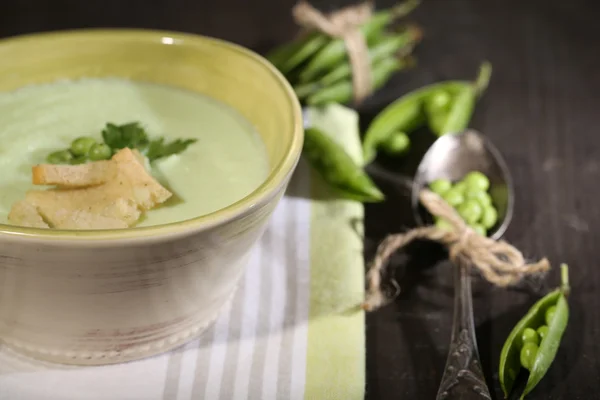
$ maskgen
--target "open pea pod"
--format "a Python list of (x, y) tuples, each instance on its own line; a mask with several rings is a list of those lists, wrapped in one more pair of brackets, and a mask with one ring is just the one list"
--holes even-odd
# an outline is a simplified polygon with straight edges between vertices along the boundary
[(378, 202), (384, 200), (383, 194), (360, 166), (355, 163), (348, 153), (326, 134), (315, 128), (307, 128), (305, 131), (305, 136), (303, 148), (303, 156), (321, 177), (339, 194), (344, 198), (366, 202)]
[(491, 64), (485, 61), (481, 66), (476, 80), (471, 84), (464, 87), (456, 94), (448, 111), (438, 131), (433, 132), (439, 136), (450, 133), (459, 133), (468, 128), (476, 103), (477, 97), (481, 95), (488, 86), (491, 74)]
[(452, 95), (454, 95), (471, 84), (467, 81), (445, 81), (423, 87), (404, 95), (389, 105), (376, 116), (370, 124), (364, 136), (363, 143), (363, 153), (366, 163), (371, 162), (375, 157), (379, 146), (383, 143), (387, 141), (388, 137), (398, 131), (409, 133), (424, 125), (426, 121), (424, 106), (425, 99), (439, 91), (444, 91)]
[(499, 378), (502, 389), (506, 398), (511, 394), (521, 367), (529, 369), (529, 376), (524, 390), (520, 398), (522, 399), (536, 387), (550, 367), (555, 357), (568, 322), (569, 312), (567, 297), (569, 292), (568, 275), (568, 269), (566, 265), (561, 265), (562, 284), (560, 288), (549, 293), (534, 304), (528, 312), (511, 331), (503, 347), (500, 358), (499, 373)]

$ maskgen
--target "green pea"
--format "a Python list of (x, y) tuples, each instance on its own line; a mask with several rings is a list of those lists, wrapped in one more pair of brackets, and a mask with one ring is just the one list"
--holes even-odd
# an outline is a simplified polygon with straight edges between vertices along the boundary
[(492, 204), (492, 200), (490, 195), (486, 192), (478, 189), (472, 188), (467, 187), (465, 191), (465, 199), (473, 199), (477, 201), (483, 207), (487, 207)]
[(399, 131), (401, 132), (395, 132), (389, 135), (389, 137), (381, 144), (381, 148), (387, 153), (391, 155), (397, 155), (406, 153), (410, 147), (410, 139), (406, 133)]
[(542, 340), (543, 340), (547, 334), (549, 329), (547, 325), (543, 325), (537, 329), (537, 333), (539, 336), (541, 341)]
[(426, 98), (425, 102), (426, 106), (429, 110), (438, 112), (443, 111), (447, 111), (450, 105), (451, 101), (451, 96), (449, 92), (445, 90), (438, 90)]
[(460, 216), (469, 224), (475, 224), (481, 217), (483, 210), (479, 203), (473, 200), (467, 200), (458, 206), (457, 210)]
[(486, 229), (491, 229), (497, 223), (498, 219), (498, 214), (496, 209), (490, 206), (486, 207), (484, 207), (483, 210), (481, 217), (480, 222)]
[(71, 144), (70, 151), (75, 156), (82, 156), (87, 155), (91, 148), (96, 144), (96, 140), (92, 138), (88, 137), (81, 137), (74, 140)]
[(449, 180), (445, 179), (436, 179), (429, 183), (429, 188), (435, 193), (441, 196), (445, 193), (452, 188), (452, 184)]
[(61, 164), (68, 163), (73, 157), (72, 153), (70, 151), (66, 150), (62, 150), (60, 151), (56, 151), (52, 153), (47, 156), (46, 161), (51, 164)]
[(556, 306), (550, 306), (546, 311), (545, 316), (545, 320), (547, 325), (550, 325), (553, 319), (556, 312)]
[(478, 171), (474, 171), (469, 173), (465, 176), (463, 180), (469, 188), (474, 189), (478, 189), (482, 191), (486, 191), (489, 189), (490, 185), (489, 179), (482, 173)]
[(441, 90), (435, 92), (425, 99), (424, 107), (427, 117), (427, 122), (430, 129), (433, 133), (439, 136), (440, 135), (446, 120), (447, 115), (447, 111), (450, 105), (451, 97), (448, 91)]
[(449, 231), (453, 231), (455, 229), (454, 228), (451, 223), (444, 219), (440, 218), (438, 218), (435, 223), (435, 226), (440, 229)]
[(452, 187), (450, 190), (446, 191), (442, 197), (448, 204), (454, 207), (458, 206), (464, 202), (464, 197), (462, 193), (463, 192), (457, 191), (455, 187)]
[(474, 224), (470, 225), (471, 228), (472, 229), (477, 233), (482, 236), (487, 236), (487, 231), (485, 227), (480, 224)]
[(453, 185), (453, 189), (459, 192), (464, 195), (467, 189), (467, 186), (465, 182), (463, 181), (459, 181)]
[(110, 159), (112, 155), (112, 151), (110, 147), (103, 143), (101, 144), (94, 144), (89, 151), (89, 156), (90, 160), (94, 161), (105, 160)]
[(526, 328), (525, 328), (522, 335), (522, 339), (523, 343), (531, 342), (539, 346), (540, 340), (538, 333), (533, 329), (529, 327), (528, 327)]
[(520, 355), (520, 361), (522, 366), (528, 370), (532, 368), (536, 358), (538, 350), (538, 344), (531, 342), (525, 342), (521, 350)]
[(79, 156), (72, 158), (69, 162), (69, 164), (73, 165), (77, 165), (86, 163), (88, 160), (89, 159), (85, 156)]

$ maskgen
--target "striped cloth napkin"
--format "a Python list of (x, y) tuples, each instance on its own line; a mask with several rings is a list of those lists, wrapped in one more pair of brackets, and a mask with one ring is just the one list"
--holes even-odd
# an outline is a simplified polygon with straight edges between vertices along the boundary
[[(286, 194), (276, 210), (265, 233), (254, 250), (248, 268), (234, 299), (224, 310), (214, 325), (198, 339), (168, 353), (139, 361), (100, 367), (72, 367), (36, 362), (0, 346), (0, 399), (17, 400), (138, 400), (261, 399), (358, 400), (364, 397), (365, 369), (364, 313), (356, 308), (363, 298), (362, 205), (356, 202), (331, 199), (327, 188), (302, 160)], [(358, 162), (361, 158), (357, 114), (349, 109), (336, 105), (320, 110), (308, 110), (310, 123), (332, 134)]]

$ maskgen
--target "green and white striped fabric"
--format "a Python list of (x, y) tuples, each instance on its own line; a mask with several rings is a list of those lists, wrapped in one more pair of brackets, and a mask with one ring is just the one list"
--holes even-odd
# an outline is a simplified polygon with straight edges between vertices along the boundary
[[(276, 210), (268, 227), (253, 253), (244, 278), (234, 298), (212, 327), (199, 338), (172, 352), (140, 361), (110, 366), (80, 368), (40, 364), (4, 349), (0, 350), (0, 398), (18, 400), (42, 399), (119, 400), (273, 399), (348, 400), (363, 399), (365, 378), (365, 348), (364, 313), (356, 309), (363, 298), (362, 205), (353, 201), (333, 200), (318, 177), (301, 161), (285, 197)], [(356, 112), (340, 106), (332, 106), (322, 110), (309, 110), (311, 123), (330, 133), (359, 161), (361, 156)]]

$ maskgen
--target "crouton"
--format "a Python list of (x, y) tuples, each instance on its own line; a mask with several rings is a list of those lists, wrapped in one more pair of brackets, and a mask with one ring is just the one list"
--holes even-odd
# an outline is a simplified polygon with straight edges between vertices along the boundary
[(15, 203), (11, 209), (8, 217), (8, 221), (13, 224), (26, 227), (41, 228), (51, 228), (44, 220), (34, 205), (24, 200), (22, 200)]
[(42, 226), (63, 229), (115, 229), (126, 228), (138, 221), (142, 213), (155, 207), (173, 195), (149, 174), (144, 164), (145, 158), (136, 150), (125, 148), (116, 153), (111, 160), (72, 166), (40, 165), (33, 168), (33, 183), (43, 185), (57, 185), (55, 189), (28, 191), (23, 202), (16, 203), (13, 207), (11, 222), (19, 225), (32, 226)]
[(85, 187), (99, 185), (104, 183), (113, 178), (116, 173), (115, 163), (111, 161), (99, 161), (77, 165), (61, 165), (43, 164), (32, 167), (32, 182), (36, 185), (54, 185), (66, 188)]
[(144, 165), (143, 157), (135, 150), (133, 151), (128, 148), (124, 148), (113, 156), (112, 161), (117, 163), (117, 174), (115, 178), (107, 183), (106, 190), (114, 190), (122, 195), (118, 197), (124, 197), (132, 199), (141, 207), (146, 211), (164, 202), (173, 195), (166, 189), (155, 179), (149, 174)]

